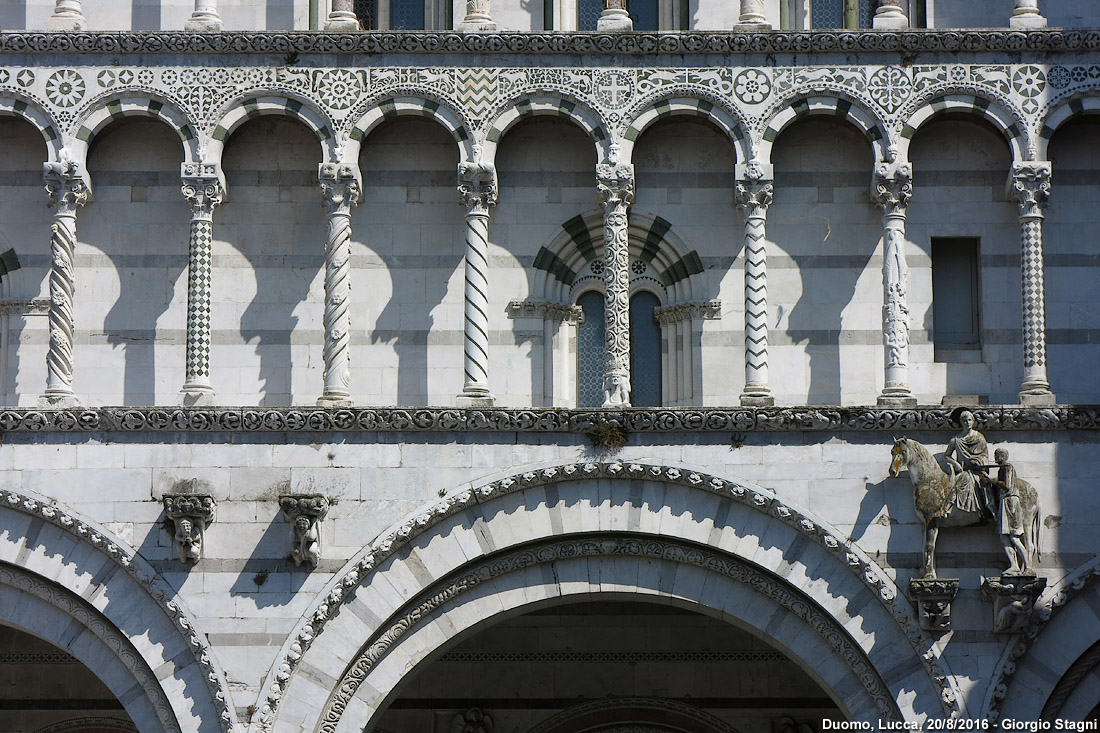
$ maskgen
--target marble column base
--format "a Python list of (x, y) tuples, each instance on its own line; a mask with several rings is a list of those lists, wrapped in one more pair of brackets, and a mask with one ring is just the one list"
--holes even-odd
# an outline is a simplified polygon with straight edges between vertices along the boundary
[(741, 406), (764, 407), (770, 407), (775, 405), (774, 396), (769, 393), (763, 392), (746, 392), (741, 394), (740, 399)]
[(457, 396), (456, 401), (457, 406), (461, 408), (476, 409), (490, 408), (495, 406), (495, 397), (490, 393), (463, 392)]
[(872, 18), (872, 28), (876, 30), (890, 30), (905, 29), (910, 27), (908, 18), (902, 14), (890, 14), (886, 15), (877, 15)]
[(220, 18), (197, 18), (193, 17), (184, 22), (184, 30), (188, 32), (219, 32), (224, 28)]
[(627, 11), (619, 9), (604, 10), (597, 22), (597, 30), (603, 32), (612, 32), (633, 31), (633, 22)]
[(80, 407), (81, 403), (78, 397), (72, 393), (47, 393), (39, 396), (38, 403), (40, 407), (50, 409), (65, 409), (69, 408)]
[(85, 18), (79, 15), (67, 15), (63, 16), (51, 16), (47, 21), (47, 30), (52, 31), (83, 31), (87, 29), (87, 24)]
[(318, 398), (316, 403), (318, 407), (329, 409), (337, 409), (352, 406), (352, 401), (349, 396), (339, 395), (323, 395)]
[(1057, 398), (1051, 391), (1026, 390), (1019, 393), (1019, 404), (1027, 406), (1053, 406), (1057, 404)]
[(1028, 14), (1015, 16), (1010, 17), (1010, 28), (1023, 30), (1032, 29), (1046, 28), (1048, 24), (1045, 16)]
[(181, 389), (179, 405), (190, 407), (206, 407), (216, 405), (216, 396), (214, 390), (210, 387), (199, 385), (186, 385)]

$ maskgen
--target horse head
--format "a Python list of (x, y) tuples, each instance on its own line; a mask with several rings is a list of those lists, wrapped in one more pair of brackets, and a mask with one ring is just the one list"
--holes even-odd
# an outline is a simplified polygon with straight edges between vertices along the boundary
[(907, 467), (909, 456), (908, 458), (907, 438), (901, 437), (894, 439), (894, 443), (891, 451), (891, 461), (888, 474), (892, 477), (898, 477), (902, 468)]

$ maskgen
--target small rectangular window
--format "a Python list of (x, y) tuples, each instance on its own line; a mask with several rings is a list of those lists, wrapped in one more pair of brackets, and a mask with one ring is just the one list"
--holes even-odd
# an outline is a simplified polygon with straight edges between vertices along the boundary
[(941, 352), (980, 349), (980, 254), (978, 238), (951, 237), (937, 237), (931, 239), (932, 275), (933, 339), (936, 352), (936, 361), (942, 361)]

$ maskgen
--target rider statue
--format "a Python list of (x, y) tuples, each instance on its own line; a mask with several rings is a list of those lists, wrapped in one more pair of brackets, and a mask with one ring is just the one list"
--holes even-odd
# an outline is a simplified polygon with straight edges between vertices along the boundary
[(994, 484), (986, 472), (989, 467), (988, 444), (983, 434), (974, 428), (975, 420), (974, 415), (968, 410), (961, 410), (958, 415), (958, 421), (961, 427), (960, 432), (949, 441), (945, 454), (945, 458), (951, 469), (951, 480), (954, 485), (956, 475), (965, 475), (967, 479), (959, 484), (956, 502), (959, 508), (969, 511), (978, 512), (988, 521), (992, 521), (995, 514)]

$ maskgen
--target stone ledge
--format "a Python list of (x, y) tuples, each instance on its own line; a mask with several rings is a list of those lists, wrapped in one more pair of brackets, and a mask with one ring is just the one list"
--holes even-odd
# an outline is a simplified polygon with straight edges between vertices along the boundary
[[(797, 407), (634, 408), (625, 410), (565, 409), (363, 408), (149, 407), (111, 407), (80, 409), (46, 409), (20, 408), (0, 409), (0, 431), (16, 433), (216, 433), (477, 432), (587, 433), (598, 422), (616, 422), (630, 433), (865, 432), (904, 432), (957, 430), (950, 417), (958, 407), (918, 407), (914, 408), (809, 406)], [(1009, 405), (971, 407), (979, 429), (997, 431), (1100, 431), (1100, 405), (1069, 405), (1038, 407)]]
[(441, 54), (557, 54), (618, 55), (783, 53), (978, 52), (1008, 52), (1095, 51), (1100, 48), (1100, 30), (1073, 30), (957, 29), (931, 30), (909, 29), (902, 31), (838, 31), (692, 32), (670, 33), (640, 32), (528, 32), (484, 33), (375, 31), (343, 32), (296, 31), (290, 32), (220, 32), (196, 33), (181, 31), (79, 32), (32, 31), (0, 33), (0, 53), (15, 54), (315, 54)]

